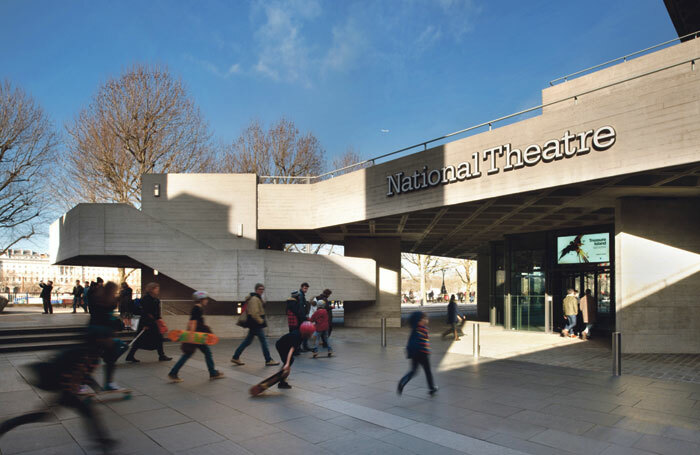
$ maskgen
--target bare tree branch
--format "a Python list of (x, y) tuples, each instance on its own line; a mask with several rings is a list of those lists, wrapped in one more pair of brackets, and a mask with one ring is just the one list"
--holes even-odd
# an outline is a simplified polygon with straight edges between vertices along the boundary
[(136, 65), (116, 79), (111, 79), (98, 89), (90, 104), (80, 112), (72, 124), (66, 127), (70, 139), (64, 161), (66, 165), (60, 193), (68, 208), (79, 202), (116, 202), (139, 206), (141, 193), (141, 175), (148, 173), (205, 172), (214, 169), (213, 154), (207, 124), (180, 80), (173, 78), (167, 69)]
[(0, 255), (20, 241), (32, 238), (47, 221), (44, 212), (48, 204), (44, 195), (49, 194), (46, 179), (54, 162), (58, 138), (50, 122), (42, 109), (21, 89), (13, 87), (8, 80), (0, 83)]

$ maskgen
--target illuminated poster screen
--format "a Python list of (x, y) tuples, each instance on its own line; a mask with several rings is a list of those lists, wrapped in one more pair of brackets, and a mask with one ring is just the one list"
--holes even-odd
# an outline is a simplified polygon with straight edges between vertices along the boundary
[(557, 237), (557, 264), (563, 264), (595, 263), (604, 262), (609, 262), (610, 258), (609, 237), (609, 233), (602, 233)]

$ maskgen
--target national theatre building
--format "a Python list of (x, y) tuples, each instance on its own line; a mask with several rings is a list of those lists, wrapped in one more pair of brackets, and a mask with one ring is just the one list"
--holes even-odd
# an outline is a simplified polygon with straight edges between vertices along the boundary
[[(383, 316), (391, 327), (400, 325), (401, 251), (478, 260), (478, 318), (509, 330), (557, 331), (563, 325), (562, 300), (568, 289), (590, 290), (597, 300), (599, 332), (622, 332), (623, 352), (700, 353), (700, 56), (700, 38), (690, 40), (551, 85), (542, 91), (542, 106), (525, 120), (488, 124), (469, 137), (427, 145), (413, 153), (344, 174), (293, 185), (272, 184), (253, 174), (144, 174), (141, 209), (119, 204), (79, 204), (51, 225), (51, 256), (54, 263), (65, 265), (140, 267), (143, 282), (160, 281), (165, 312), (186, 315), (192, 290), (207, 290), (216, 301), (211, 310), (228, 315), (258, 282), (264, 282), (272, 313), (282, 314), (282, 303), (303, 280), (311, 283), (310, 297), (329, 287), (344, 302), (347, 326), (377, 326)], [(286, 243), (328, 243), (344, 245), (345, 257), (282, 252)]]

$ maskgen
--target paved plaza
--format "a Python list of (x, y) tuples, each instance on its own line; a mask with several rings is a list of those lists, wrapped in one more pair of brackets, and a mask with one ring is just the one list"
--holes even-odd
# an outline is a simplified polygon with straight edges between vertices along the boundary
[[(337, 329), (331, 338), (337, 357), (313, 359), (306, 353), (294, 363), (290, 380), (293, 390), (271, 389), (256, 399), (247, 395), (248, 388), (276, 370), (264, 366), (257, 341), (241, 356), (247, 365), (234, 367), (228, 361), (239, 340), (224, 340), (213, 348), (218, 368), (227, 374), (225, 379), (210, 382), (201, 354), (195, 354), (180, 373), (185, 382), (172, 385), (164, 379), (173, 362), (157, 363), (155, 352), (139, 351), (140, 364), (118, 364), (117, 381), (135, 391), (133, 399), (96, 405), (112, 436), (121, 442), (115, 453), (248, 454), (395, 454), (418, 453), (443, 454), (586, 454), (624, 455), (700, 453), (700, 384), (656, 379), (629, 374), (614, 379), (608, 372), (574, 367), (586, 366), (597, 348), (602, 356), (606, 347), (537, 334), (510, 333), (482, 328), (482, 358), (475, 362), (471, 354), (471, 327), (460, 342), (440, 341), (437, 326), (432, 331), (432, 364), (440, 391), (435, 397), (429, 397), (422, 372), (409, 383), (402, 396), (396, 396), (396, 383), (409, 366), (403, 352), (407, 329), (390, 330), (386, 349), (379, 346), (379, 333), (372, 329)], [(61, 454), (98, 453), (90, 441), (83, 422), (72, 411), (55, 408), (53, 421), (17, 428), (0, 439), (0, 454)], [(49, 351), (0, 355), (0, 417), (14, 416), (43, 406), (50, 395), (29, 386), (22, 376), (24, 365), (51, 355)], [(547, 365), (544, 360), (562, 357), (568, 361), (579, 352), (583, 363), (566, 366)], [(179, 353), (179, 345), (167, 344), (167, 352), (175, 358)]]

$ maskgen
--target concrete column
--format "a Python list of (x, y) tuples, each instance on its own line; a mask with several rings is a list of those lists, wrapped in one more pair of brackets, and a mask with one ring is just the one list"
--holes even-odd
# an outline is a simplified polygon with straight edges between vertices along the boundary
[(493, 297), (491, 291), (491, 271), (492, 267), (490, 254), (490, 250), (487, 245), (485, 248), (478, 250), (477, 257), (477, 293), (476, 297), (477, 311), (477, 319), (480, 321), (489, 321), (492, 319), (491, 323), (495, 326), (495, 311), (491, 311), (493, 304)]
[(616, 331), (622, 333), (622, 348), (624, 353), (700, 353), (700, 331), (697, 326), (700, 316), (700, 305), (698, 301), (700, 290), (700, 198), (622, 198), (617, 201), (615, 216), (615, 278), (616, 300)]
[(345, 256), (369, 258), (376, 260), (376, 298), (374, 302), (350, 303), (344, 308), (345, 314), (345, 325), (352, 327), (380, 327), (380, 318), (387, 317), (387, 327), (400, 327), (401, 256), (400, 243), (400, 238), (379, 238), (345, 237)]

